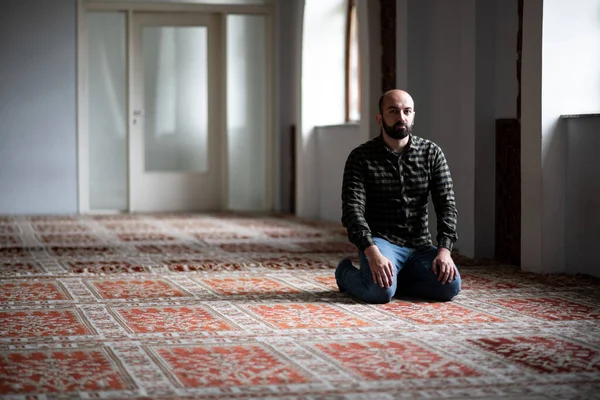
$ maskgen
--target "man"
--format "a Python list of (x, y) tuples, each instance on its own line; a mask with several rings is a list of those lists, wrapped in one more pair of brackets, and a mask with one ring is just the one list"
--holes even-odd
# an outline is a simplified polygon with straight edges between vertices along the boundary
[[(349, 240), (359, 248), (360, 269), (355, 268), (349, 259), (344, 259), (338, 264), (335, 274), (339, 288), (368, 303), (388, 303), (396, 293), (442, 301), (449, 301), (459, 293), (461, 284), (460, 275), (451, 257), (451, 250), (457, 239), (456, 228), (457, 216), (451, 175), (443, 152), (435, 143), (412, 134), (415, 116), (414, 101), (406, 91), (392, 90), (383, 94), (379, 101), (379, 113), (376, 118), (381, 128), (380, 135), (356, 148), (349, 154), (344, 170), (342, 194), (342, 221), (348, 232)], [(437, 247), (433, 247), (428, 227), (428, 198), (430, 192), (437, 216)]]

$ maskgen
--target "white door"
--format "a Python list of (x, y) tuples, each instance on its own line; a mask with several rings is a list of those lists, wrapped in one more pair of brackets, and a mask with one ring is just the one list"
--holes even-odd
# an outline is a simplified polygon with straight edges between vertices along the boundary
[(223, 99), (224, 77), (221, 72), (222, 54), (222, 32), (220, 16), (214, 14), (135, 13), (133, 17), (132, 47), (133, 53), (131, 76), (132, 90), (130, 108), (130, 210), (135, 212), (168, 211), (215, 211), (223, 208), (225, 190), (227, 186), (224, 170), (225, 158)]

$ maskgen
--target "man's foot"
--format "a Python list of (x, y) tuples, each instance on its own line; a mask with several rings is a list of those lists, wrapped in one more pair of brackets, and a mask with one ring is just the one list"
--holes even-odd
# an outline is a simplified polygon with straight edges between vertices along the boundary
[(350, 259), (348, 258), (344, 258), (339, 262), (335, 271), (335, 274), (336, 282), (338, 286), (340, 292), (345, 292), (346, 290), (341, 283), (342, 277), (349, 267), (350, 268), (354, 268)]

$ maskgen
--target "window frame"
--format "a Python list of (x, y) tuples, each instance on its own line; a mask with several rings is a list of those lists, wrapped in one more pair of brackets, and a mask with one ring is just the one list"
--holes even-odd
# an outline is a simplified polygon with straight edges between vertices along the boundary
[[(358, 36), (358, 27), (357, 4), (356, 0), (347, 0), (346, 26), (345, 47), (345, 122), (355, 122), (360, 120), (360, 96), (361, 92), (360, 83), (360, 62)], [(351, 49), (353, 37), (352, 35), (353, 31), (356, 32), (356, 54), (353, 56), (357, 56), (357, 73), (358, 77), (357, 88), (357, 97), (358, 119), (351, 119), (351, 81), (352, 73), (351, 75), (352, 54)]]

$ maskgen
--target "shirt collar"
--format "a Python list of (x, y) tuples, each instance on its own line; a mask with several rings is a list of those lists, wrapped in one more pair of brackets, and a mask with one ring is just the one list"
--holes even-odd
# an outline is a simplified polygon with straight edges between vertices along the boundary
[[(407, 153), (409, 152), (417, 146), (417, 143), (418, 139), (411, 133), (409, 136), (409, 140), (407, 144), (403, 150), (402, 153)], [(377, 137), (377, 140), (381, 149), (387, 153), (392, 154), (401, 154), (395, 152), (391, 149), (389, 148), (385, 142), (383, 137), (383, 133), (379, 133), (381, 134)]]

